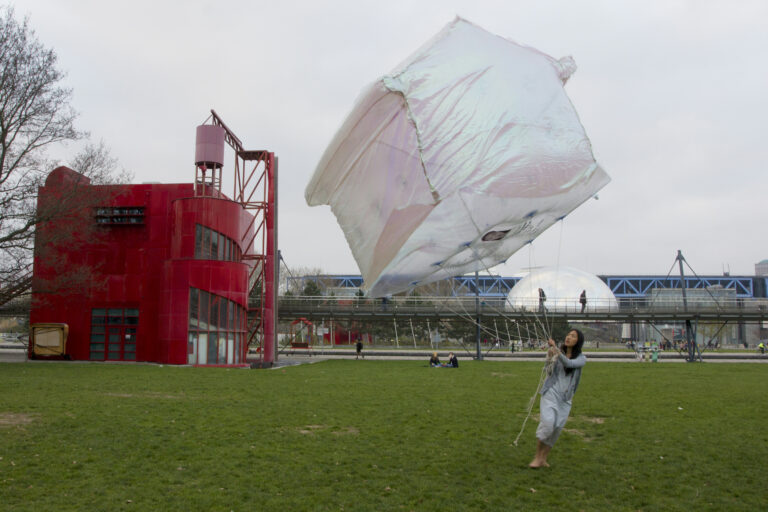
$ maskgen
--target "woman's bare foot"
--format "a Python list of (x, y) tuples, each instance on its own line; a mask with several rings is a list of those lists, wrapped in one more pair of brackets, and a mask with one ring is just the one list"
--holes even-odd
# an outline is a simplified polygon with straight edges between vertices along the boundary
[(542, 442), (543, 441), (537, 439), (536, 454), (529, 466), (531, 468), (549, 467), (549, 464), (547, 462), (547, 457), (551, 447)]

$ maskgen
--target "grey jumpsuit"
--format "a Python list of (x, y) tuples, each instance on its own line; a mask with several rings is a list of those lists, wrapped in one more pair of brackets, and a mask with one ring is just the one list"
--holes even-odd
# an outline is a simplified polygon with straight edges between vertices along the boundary
[[(543, 443), (551, 447), (555, 444), (568, 418), (572, 404), (572, 399), (579, 383), (582, 368), (586, 363), (586, 358), (582, 353), (574, 359), (569, 359), (561, 353), (556, 360), (552, 374), (547, 378), (541, 390), (540, 409), (540, 422), (536, 432), (536, 437)], [(574, 368), (573, 372), (569, 376), (565, 372), (565, 368)]]

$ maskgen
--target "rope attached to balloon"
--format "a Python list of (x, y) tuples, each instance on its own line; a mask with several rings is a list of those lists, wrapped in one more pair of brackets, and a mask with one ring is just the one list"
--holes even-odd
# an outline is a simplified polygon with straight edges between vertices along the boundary
[[(547, 377), (553, 374), (559, 350), (555, 351), (549, 350), (545, 359), (545, 363), (541, 370), (537, 386), (528, 403), (525, 417), (522, 423), (521, 428), (512, 445), (517, 446), (520, 438), (531, 415), (537, 397)], [(533, 310), (533, 318), (541, 329), (545, 339), (550, 339), (552, 330), (554, 326), (554, 317), (549, 321), (546, 308), (541, 307), (541, 312), (545, 318), (543, 323), (537, 311)], [(563, 224), (564, 216), (559, 219), (561, 226), (557, 255), (555, 287), (557, 289), (557, 280), (559, 275), (560, 253), (562, 245)], [(467, 319), (477, 327), (497, 336), (499, 333), (493, 333), (488, 329), (484, 327), (461, 305), (465, 315), (458, 315)], [(490, 270), (481, 256), (477, 253), (477, 249), (470, 244), (465, 245), (472, 250), (476, 261), (480, 263), (489, 275)], [(436, 265), (449, 278), (453, 277), (441, 262)], [(529, 244), (529, 268), (533, 268), (531, 260), (532, 256), (532, 240)], [(474, 220), (466, 204), (461, 201), (470, 219), (474, 225)], [(514, 307), (508, 297), (504, 299), (510, 306)], [(476, 224), (475, 226), (478, 232), (482, 232)], [(504, 311), (499, 311), (500, 314), (504, 315)]]

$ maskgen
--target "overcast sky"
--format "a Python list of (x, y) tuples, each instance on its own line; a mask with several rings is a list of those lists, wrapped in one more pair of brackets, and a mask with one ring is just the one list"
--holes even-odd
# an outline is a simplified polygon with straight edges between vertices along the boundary
[(595, 199), (589, 201), (494, 271), (509, 276), (530, 265), (568, 265), (597, 274), (668, 274), (679, 248), (696, 273), (754, 275), (754, 264), (768, 257), (768, 172), (768, 2), (761, 0), (610, 0), (466, 1), (437, 0), (235, 1), (183, 1), (26, 0), (14, 2), (17, 17), (28, 16), (41, 41), (56, 51), (80, 113), (79, 127), (104, 140), (122, 166), (134, 173), (135, 181), (190, 182), (194, 179), (195, 128), (214, 108), (248, 149), (268, 149), (279, 156), (279, 244), (288, 266), (317, 268), (327, 273), (360, 274), (330, 207), (307, 207), (303, 192), (324, 150), (363, 87), (389, 71), (458, 15), (495, 33), (558, 58), (572, 54), (579, 68), (565, 87), (592, 142), (596, 158), (613, 180)]

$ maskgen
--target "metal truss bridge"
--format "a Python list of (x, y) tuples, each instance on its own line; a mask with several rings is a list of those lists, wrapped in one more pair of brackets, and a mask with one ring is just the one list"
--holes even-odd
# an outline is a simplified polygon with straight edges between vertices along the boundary
[(452, 319), (498, 318), (520, 321), (540, 321), (545, 318), (549, 320), (560, 318), (573, 322), (584, 321), (628, 322), (677, 323), (688, 320), (736, 323), (751, 323), (768, 322), (768, 299), (694, 300), (685, 307), (681, 301), (666, 301), (659, 304), (648, 304), (645, 299), (620, 299), (618, 307), (592, 302), (583, 311), (578, 307), (569, 306), (563, 301), (559, 304), (557, 298), (548, 298), (547, 304), (550, 309), (537, 309), (513, 308), (506, 306), (503, 299), (492, 300), (486, 297), (481, 300), (470, 297), (398, 297), (388, 300), (351, 297), (282, 297), (279, 302), (278, 314), (281, 320), (288, 321), (303, 318), (314, 322), (330, 318), (369, 321), (389, 321), (393, 318)]
[[(475, 276), (467, 275), (454, 277), (424, 287), (428, 290), (433, 290), (432, 295), (459, 297), (474, 296), (478, 293), (481, 298), (505, 298), (521, 277), (479, 276), (476, 282)], [(726, 290), (732, 290), (737, 299), (767, 298), (768, 277), (764, 276), (685, 276), (684, 281), (684, 289), (707, 289), (711, 287), (721, 287)], [(606, 283), (617, 299), (640, 299), (647, 296), (652, 290), (669, 289), (682, 289), (682, 281), (680, 276), (616, 276), (602, 275), (598, 277)], [(313, 281), (322, 289), (336, 289), (357, 290), (362, 287), (363, 281), (361, 275), (316, 275), (318, 276), (288, 277), (289, 289), (303, 289), (308, 282)]]

